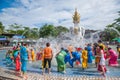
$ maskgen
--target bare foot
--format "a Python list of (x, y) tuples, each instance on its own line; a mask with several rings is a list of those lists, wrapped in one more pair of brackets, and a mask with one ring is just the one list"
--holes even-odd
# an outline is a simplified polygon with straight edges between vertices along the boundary
[(46, 73), (42, 72), (42, 76), (43, 75)]
[(51, 74), (51, 72), (48, 72), (48, 74)]
[(63, 71), (64, 75), (66, 72), (67, 71)]
[(103, 77), (107, 77), (106, 76), (103, 72), (102, 75)]
[(27, 74), (26, 76), (22, 77), (26, 80), (28, 79), (28, 78)]

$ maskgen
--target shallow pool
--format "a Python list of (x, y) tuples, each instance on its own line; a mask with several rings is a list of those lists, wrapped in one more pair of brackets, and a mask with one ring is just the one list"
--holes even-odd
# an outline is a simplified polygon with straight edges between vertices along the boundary
[[(84, 76), (82, 75), (91, 76), (101, 76), (100, 73), (98, 73), (97, 69), (96, 69), (94, 64), (90, 64), (92, 65), (87, 69), (84, 71), (82, 70), (81, 65), (78, 67), (73, 68), (67, 67), (66, 70), (66, 74), (64, 74), (57, 72), (57, 67), (56, 66), (52, 66), (52, 73), (53, 75), (57, 75), (66, 76), (64, 75), (69, 76)], [(28, 67), (27, 65), (28, 72), (39, 73), (41, 74), (42, 71), (41, 66), (41, 61), (37, 61), (32, 63), (28, 62)], [(6, 66), (5, 56), (6, 50), (1, 50), (0, 53), (0, 67), (14, 70), (15, 68), (15, 64), (11, 66)], [(120, 76), (120, 66), (116, 67), (108, 67), (107, 65), (107, 70), (108, 70), (106, 74), (106, 75), (111, 76)], [(120, 61), (119, 62), (120, 64)]]

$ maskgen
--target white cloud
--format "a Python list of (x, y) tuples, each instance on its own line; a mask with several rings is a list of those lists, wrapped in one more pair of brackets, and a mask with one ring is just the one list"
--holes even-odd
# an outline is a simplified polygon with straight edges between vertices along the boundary
[(119, 0), (17, 0), (17, 4), (18, 2), (22, 5), (17, 7), (7, 8), (3, 9), (1, 13), (0, 14), (0, 21), (2, 21), (6, 26), (11, 24), (16, 23), (21, 24), (25, 26), (35, 27), (39, 27), (38, 25), (46, 23), (51, 23), (57, 26), (57, 25), (61, 25), (69, 27), (73, 26), (72, 20), (72, 16), (74, 13), (74, 9), (77, 8), (79, 13), (80, 13), (81, 17), (80, 25), (86, 26), (84, 27), (86, 28), (97, 29), (101, 29), (105, 28), (105, 26), (113, 22), (113, 20), (117, 18), (118, 16), (117, 11), (120, 10), (120, 5), (116, 2)]

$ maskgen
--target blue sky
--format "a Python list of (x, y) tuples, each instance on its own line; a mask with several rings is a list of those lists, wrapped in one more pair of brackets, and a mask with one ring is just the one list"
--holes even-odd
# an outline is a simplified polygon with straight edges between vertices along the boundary
[(4, 8), (10, 7), (11, 6), (11, 2), (13, 2), (13, 0), (0, 0), (0, 10)]
[(51, 24), (52, 24), (56, 26), (60, 25), (65, 26), (69, 28), (74, 26), (72, 22), (72, 17), (74, 13), (75, 8), (77, 8), (77, 9), (80, 14), (80, 21), (81, 19), (79, 26), (82, 26), (86, 28), (87, 29), (104, 29), (106, 25), (110, 24), (110, 23), (114, 22), (114, 19), (118, 18), (118, 13), (117, 13), (120, 9), (120, 0), (0, 0), (0, 20), (8, 29), (8, 25), (15, 23), (25, 25), (23, 26), (36, 27), (42, 27), (40, 26), (46, 23)]

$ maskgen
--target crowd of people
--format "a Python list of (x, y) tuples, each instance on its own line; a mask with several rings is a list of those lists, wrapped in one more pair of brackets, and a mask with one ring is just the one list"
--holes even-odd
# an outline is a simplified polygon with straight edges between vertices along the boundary
[(53, 53), (53, 49), (50, 47), (50, 43), (46, 43), (46, 47), (42, 48), (42, 46), (37, 54), (35, 54), (34, 48), (29, 48), (27, 44), (21, 44), (23, 45), (18, 44), (17, 46), (13, 47), (13, 49), (8, 51), (6, 54), (6, 59), (7, 65), (11, 65), (11, 64), (15, 63), (15, 68), (17, 72), (19, 72), (24, 79), (27, 79), (26, 70), (27, 72), (27, 62), (29, 61), (33, 62), (39, 60), (43, 61), (42, 62), (42, 74), (44, 74), (46, 69), (47, 69), (49, 74), (51, 73), (51, 67), (52, 63), (51, 63), (53, 56), (53, 54), (57, 54), (55, 55), (54, 55), (56, 59), (57, 65), (57, 71), (59, 72), (66, 73), (66, 65), (68, 62), (70, 66), (73, 67), (74, 67), (75, 63), (77, 65), (82, 65), (82, 67), (83, 71), (89, 67), (90, 66), (89, 64), (93, 63), (93, 58), (95, 58), (95, 61), (96, 69), (101, 72), (101, 73), (104, 77), (106, 76), (105, 74), (107, 70), (106, 67), (106, 60), (108, 60), (108, 65), (111, 66), (118, 66), (118, 61), (117, 63), (118, 55), (115, 50), (114, 50), (108, 46), (103, 44), (101, 40), (99, 40), (98, 43), (90, 44), (85, 44), (87, 45), (83, 49), (79, 47), (74, 47), (71, 45), (70, 44), (67, 48), (63, 47), (61, 49), (58, 53)]

